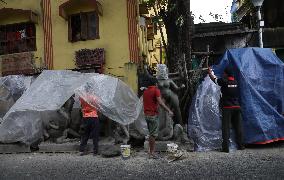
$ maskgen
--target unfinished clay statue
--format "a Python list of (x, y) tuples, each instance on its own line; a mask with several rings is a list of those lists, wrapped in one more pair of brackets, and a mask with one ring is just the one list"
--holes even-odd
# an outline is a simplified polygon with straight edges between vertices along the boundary
[(77, 132), (81, 123), (79, 122), (72, 121), (71, 114), (71, 112), (73, 108), (74, 101), (74, 97), (72, 95), (65, 103), (61, 108), (57, 111), (58, 113), (54, 115), (54, 117), (47, 118), (50, 120), (48, 122), (44, 121), (44, 129), (43, 131), (44, 139), (50, 139), (55, 142), (58, 143), (62, 143), (66, 141), (68, 135), (72, 135), (74, 137), (79, 138), (80, 136), (78, 132)]
[(102, 114), (99, 114), (99, 117), (101, 124), (100, 123), (101, 129), (101, 134), (105, 142), (109, 143), (112, 142), (115, 144), (126, 144), (130, 137), (129, 132), (127, 127), (110, 119)]
[(173, 120), (174, 120), (174, 124), (183, 124), (179, 103), (179, 100), (177, 94), (173, 91), (178, 91), (183, 88), (184, 88), (184, 84), (180, 87), (177, 86), (174, 82), (174, 81), (168, 78), (168, 70), (165, 64), (159, 64), (157, 68), (158, 70), (157, 78), (158, 80), (158, 86), (161, 92), (161, 95), (162, 97), (165, 101), (167, 105), (171, 108), (174, 113)]
[(3, 118), (4, 116), (13, 105), (15, 102), (11, 94), (11, 93), (5, 86), (1, 85), (0, 86), (0, 118)]
[(173, 136), (173, 126), (174, 126), (172, 118), (167, 114), (169, 113), (162, 108), (159, 108), (159, 131), (158, 135), (157, 140), (164, 141), (170, 140)]
[[(159, 109), (159, 133), (157, 139), (158, 140), (162, 141), (173, 140), (184, 140), (183, 136), (185, 134), (183, 130), (183, 127), (181, 126), (182, 122), (181, 114), (179, 106), (179, 101), (178, 96), (171, 90), (178, 90), (184, 87), (178, 87), (172, 80), (168, 78), (168, 74), (166, 65), (164, 65), (160, 64), (159, 66), (158, 64), (158, 72), (157, 76), (158, 82), (158, 86), (161, 92), (162, 97), (165, 101), (167, 105), (171, 108), (174, 113), (175, 122), (175, 124), (173, 120), (164, 109), (160, 108)], [(145, 81), (150, 78), (155, 78), (147, 71), (148, 67), (144, 66), (144, 76), (146, 80)], [(145, 85), (147, 85), (147, 82), (145, 82)]]
[(117, 124), (114, 126), (116, 126), (114, 130), (113, 131), (114, 138), (115, 140), (115, 144), (127, 144), (128, 141), (130, 137), (129, 132), (126, 126), (122, 125), (118, 123), (114, 123)]
[(164, 109), (160, 108), (159, 109), (159, 131), (158, 135), (157, 140), (162, 141), (174, 140), (175, 142), (179, 142), (184, 143), (189, 141), (185, 132), (183, 128), (180, 124), (175, 124), (174, 126), (174, 123), (172, 119)]

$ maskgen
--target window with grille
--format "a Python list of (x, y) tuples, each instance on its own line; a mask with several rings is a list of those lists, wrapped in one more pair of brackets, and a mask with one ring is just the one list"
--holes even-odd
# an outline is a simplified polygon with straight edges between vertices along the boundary
[(90, 40), (99, 39), (99, 18), (96, 12), (82, 12), (82, 13), (71, 15), (69, 18), (69, 28), (68, 30), (69, 36), (68, 38), (70, 42), (82, 41), (86, 40)]
[(0, 55), (10, 54), (24, 52), (36, 51), (36, 31), (35, 24), (31, 23), (20, 23), (16, 24), (2, 25), (0, 27)]

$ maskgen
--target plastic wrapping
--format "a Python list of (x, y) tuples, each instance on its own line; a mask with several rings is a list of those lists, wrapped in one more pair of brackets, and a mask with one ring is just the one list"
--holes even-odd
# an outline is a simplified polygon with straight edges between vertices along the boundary
[(78, 72), (68, 71), (43, 71), (31, 86), (12, 107), (3, 118), (3, 122), (0, 125), (0, 142), (6, 143), (21, 142), (26, 144), (30, 144), (42, 137), (43, 129), (43, 123), (50, 121), (54, 118), (56, 112), (75, 92), (83, 96), (84, 99), (88, 101), (86, 97), (84, 97), (87, 91), (91, 90), (94, 97), (96, 97), (96, 103), (89, 103), (99, 109), (104, 115), (117, 122), (125, 125), (134, 122), (138, 117), (142, 109), (142, 105), (135, 93), (125, 84), (116, 78), (110, 77), (105, 75), (101, 75), (93, 73), (89, 73), (83, 74)]
[(213, 67), (215, 74), (220, 77), (223, 73), (224, 69), (229, 65), (233, 67), (235, 71), (235, 76), (238, 81), (240, 89), (240, 99), (242, 110), (244, 133), (244, 140), (246, 144), (255, 143), (267, 143), (279, 140), (280, 139), (284, 139), (284, 117), (280, 114), (284, 112), (284, 64), (270, 49), (262, 48), (242, 48), (238, 49), (231, 49), (226, 52), (221, 60), (219, 65)]
[(157, 67), (157, 79), (168, 79), (168, 69), (166, 65), (164, 64), (158, 64)]
[[(220, 93), (221, 95), (220, 87), (213, 83), (209, 77), (207, 76), (198, 88), (196, 93), (194, 97), (189, 111), (188, 124), (188, 136), (193, 139), (195, 147), (194, 146), (195, 151), (200, 151), (217, 150), (221, 149), (222, 145), (222, 134), (221, 115), (219, 107)], [(229, 149), (235, 149), (235, 143), (231, 139), (234, 139), (234, 136), (231, 136), (230, 140), (231, 144)]]
[(95, 107), (102, 113), (109, 118), (121, 124), (125, 125), (129, 124), (133, 122), (138, 118), (141, 111), (143, 107), (143, 103), (139, 99), (135, 93), (122, 81), (116, 78), (104, 75), (98, 75), (90, 78), (85, 86), (82, 86), (74, 91), (89, 104)]
[(27, 88), (29, 88), (32, 80), (32, 77), (30, 76), (28, 77), (20, 75), (14, 75), (10, 76), (0, 77), (0, 118), (4, 118), (3, 117), (17, 100), (18, 100)]

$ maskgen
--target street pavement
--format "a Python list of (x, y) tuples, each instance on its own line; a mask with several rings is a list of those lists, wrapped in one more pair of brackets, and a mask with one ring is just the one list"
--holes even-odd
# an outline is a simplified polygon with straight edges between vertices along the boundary
[(120, 157), (110, 158), (105, 158), (98, 156), (87, 155), (82, 157), (75, 153), (69, 153), (45, 154), (39, 153), (17, 154), (0, 154), (0, 180), (7, 179), (11, 180), (24, 179), (115, 179), (141, 179), (145, 180), (152, 179), (239, 179), (284, 179), (284, 144), (278, 144), (261, 147), (251, 147), (241, 151), (237, 151), (230, 153), (224, 153), (215, 151), (207, 152), (189, 152), (185, 153), (183, 159), (168, 163), (166, 154), (161, 154), (161, 159), (156, 160), (148, 158), (147, 154), (143, 151), (133, 152), (130, 159), (124, 160)]

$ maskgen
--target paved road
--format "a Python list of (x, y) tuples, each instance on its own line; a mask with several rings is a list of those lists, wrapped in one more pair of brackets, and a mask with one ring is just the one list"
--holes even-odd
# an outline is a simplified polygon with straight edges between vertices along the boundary
[(197, 179), (284, 179), (284, 146), (260, 148), (252, 148), (227, 154), (219, 152), (208, 152), (202, 153), (192, 152), (185, 154), (185, 159), (170, 163), (165, 160), (167, 159), (153, 160), (148, 159), (146, 153), (142, 152), (136, 152), (129, 160), (123, 160), (119, 157), (115, 158), (110, 158), (94, 157), (91, 155), (81, 157), (76, 154), (42, 154), (38, 153), (7, 155), (0, 155), (0, 179), (52, 179), (142, 179)]

